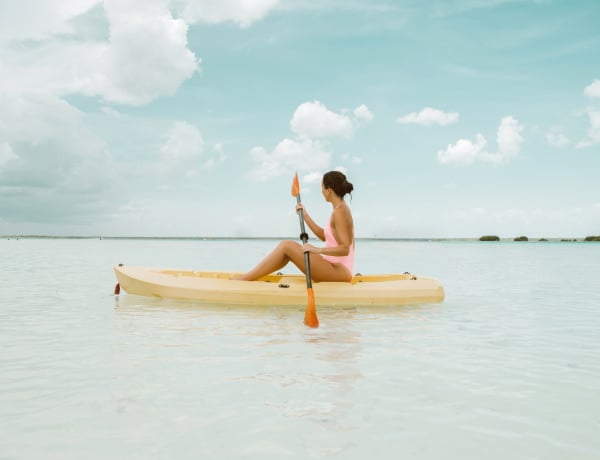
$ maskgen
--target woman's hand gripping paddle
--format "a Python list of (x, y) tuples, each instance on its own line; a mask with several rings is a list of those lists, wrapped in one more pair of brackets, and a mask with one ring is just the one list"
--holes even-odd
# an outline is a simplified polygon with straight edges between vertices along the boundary
[[(304, 254), (308, 302), (305, 314), (304, 322), (307, 326), (315, 328), (319, 326), (319, 323), (317, 315), (313, 289), (312, 288), (312, 284), (310, 270), (310, 254), (307, 250)], [(299, 181), (297, 171), (293, 180), (292, 191), (292, 196), (296, 197), (298, 205), (301, 203)], [(303, 212), (302, 208), (299, 211), (299, 218), (301, 231), (300, 238), (304, 244), (308, 241), (308, 235), (305, 230)]]

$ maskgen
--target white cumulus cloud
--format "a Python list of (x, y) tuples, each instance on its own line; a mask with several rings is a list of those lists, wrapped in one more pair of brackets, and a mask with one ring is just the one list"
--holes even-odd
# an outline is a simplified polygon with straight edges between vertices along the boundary
[(374, 116), (370, 111), (366, 105), (363, 104), (354, 109), (353, 113), (356, 119), (359, 120), (364, 121), (368, 123), (372, 121), (374, 117)]
[(328, 167), (331, 157), (331, 153), (326, 150), (324, 145), (320, 142), (309, 139), (303, 139), (299, 141), (286, 138), (277, 145), (272, 152), (268, 152), (262, 147), (254, 147), (250, 152), (255, 163), (255, 167), (250, 173), (251, 177), (258, 180), (265, 180), (270, 178), (292, 173), (294, 171), (306, 171), (322, 170)]
[[(199, 68), (199, 61), (187, 45), (187, 23), (181, 19), (175, 19), (169, 9), (167, 0), (130, 0), (125, 2), (118, 0), (104, 0), (102, 18), (94, 21), (105, 21), (106, 37), (99, 39), (89, 39), (84, 31), (76, 35), (51, 35), (47, 39), (30, 41), (22, 46), (8, 46), (0, 49), (0, 58), (3, 62), (3, 70), (0, 74), (0, 86), (13, 93), (42, 92), (59, 96), (78, 94), (102, 98), (107, 101), (140, 106), (160, 96), (173, 94), (185, 80), (191, 77)], [(68, 30), (69, 22), (79, 10), (65, 7), (65, 13), (61, 16), (62, 24), (58, 22), (44, 34)], [(56, 9), (61, 9), (61, 3), (55, 0), (48, 0)], [(23, 40), (37, 36), (28, 37), (22, 36)]]
[(455, 163), (470, 164), (478, 159), (483, 157), (486, 151), (487, 141), (481, 134), (477, 134), (476, 142), (473, 142), (467, 139), (459, 139), (454, 145), (450, 145), (444, 150), (438, 152), (438, 158), (441, 164)]
[(511, 116), (507, 116), (502, 119), (497, 134), (498, 153), (495, 155), (499, 159), (491, 161), (503, 162), (519, 154), (523, 138), (521, 134), (523, 127), (516, 119)]
[(353, 134), (353, 129), (352, 121), (348, 116), (331, 111), (319, 101), (302, 103), (296, 110), (290, 123), (292, 131), (303, 138), (318, 138), (339, 137), (350, 138)]
[(584, 93), (587, 97), (594, 98), (600, 98), (600, 80), (596, 79), (589, 85), (584, 89)]
[(397, 122), (401, 124), (417, 124), (425, 126), (439, 125), (443, 126), (457, 122), (459, 118), (459, 114), (456, 112), (447, 112), (429, 107), (425, 107), (419, 112), (413, 112), (398, 118)]
[[(577, 143), (576, 148), (582, 148), (589, 147), (600, 142), (600, 110), (597, 105), (586, 108), (586, 110), (589, 120), (590, 125), (587, 131), (587, 138), (584, 139)], [(600, 80), (595, 80), (584, 89), (584, 94), (592, 100), (600, 98)]]
[[(146, 132), (139, 140), (141, 130), (162, 126), (162, 122), (128, 114), (126, 110), (113, 104), (143, 105), (163, 96), (173, 94), (199, 70), (200, 60), (191, 50), (187, 38), (189, 26), (193, 21), (232, 22), (244, 27), (268, 14), (279, 0), (20, 0), (16, 2), (0, 1), (0, 220), (7, 222), (55, 222), (60, 225), (68, 219), (83, 219), (87, 216), (106, 216), (112, 213), (114, 196), (124, 201), (137, 184), (136, 180), (119, 180), (121, 174), (145, 181), (152, 181), (168, 168), (177, 165), (178, 178), (212, 167), (225, 159), (222, 146), (205, 149), (200, 131), (191, 125), (174, 124), (161, 141), (159, 131)], [(181, 14), (188, 6), (191, 13), (193, 7), (203, 7), (205, 15), (185, 17)], [(89, 109), (78, 110), (67, 97), (83, 95), (94, 99), (73, 98)], [(116, 146), (112, 153), (107, 141)]]
[(156, 1), (150, 2), (139, 0), (124, 2), (120, 0), (105, 0), (105, 11), (110, 24), (110, 40), (105, 49), (98, 53), (98, 77), (90, 77), (89, 82), (81, 88), (85, 94), (100, 96), (110, 101), (135, 105), (144, 104), (161, 95), (173, 94), (179, 87), (183, 81), (191, 77), (198, 68), (198, 61), (193, 53), (187, 46), (187, 23), (181, 19), (174, 19), (166, 5)]
[[(60, 96), (82, 94), (122, 104), (139, 105), (147, 103), (162, 95), (171, 95), (199, 69), (200, 61), (188, 47), (187, 38), (188, 26), (198, 21), (217, 22), (232, 21), (244, 27), (268, 14), (280, 0), (23, 0), (18, 2), (0, 2), (0, 60), (2, 67), (0, 74), (0, 87), (12, 93), (45, 92)], [(172, 10), (180, 10), (181, 16), (174, 17)]]
[[(361, 122), (369, 122), (373, 119), (373, 115), (365, 104), (361, 104), (351, 112), (347, 110), (337, 113), (328, 109), (325, 105), (318, 101), (301, 103), (296, 109), (290, 121), (291, 130), (297, 135), (297, 139), (283, 139), (270, 154), (264, 147), (254, 147), (250, 152), (254, 162), (254, 167), (249, 175), (255, 179), (263, 180), (287, 174), (294, 170), (303, 171), (311, 171), (315, 176), (321, 177), (320, 171), (329, 167), (332, 155), (327, 148), (329, 140), (336, 137), (350, 138)], [(360, 164), (360, 158), (355, 157), (351, 160), (356, 164)], [(349, 159), (349, 155), (341, 155), (345, 160)]]
[(457, 163), (462, 164), (471, 164), (476, 161), (480, 161), (495, 164), (503, 164), (519, 154), (523, 140), (521, 133), (524, 127), (512, 116), (507, 116), (502, 119), (497, 132), (497, 136), (498, 152), (492, 153), (487, 150), (487, 141), (481, 133), (477, 134), (475, 142), (465, 139), (461, 139), (454, 144), (448, 145), (446, 149), (438, 151), (438, 160), (443, 164)]
[(600, 143), (600, 111), (594, 110), (589, 110), (588, 115), (590, 123), (590, 126), (587, 132), (590, 144)]

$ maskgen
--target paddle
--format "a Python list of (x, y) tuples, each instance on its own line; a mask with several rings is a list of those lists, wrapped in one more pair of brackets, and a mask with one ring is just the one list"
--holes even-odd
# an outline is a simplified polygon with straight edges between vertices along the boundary
[[(307, 326), (315, 328), (319, 326), (319, 323), (317, 315), (313, 289), (312, 288), (312, 284), (310, 270), (310, 252), (304, 252), (305, 269), (308, 299), (308, 302), (304, 318), (304, 322)], [(298, 205), (301, 203), (300, 192), (300, 188), (297, 171), (293, 180), (292, 191), (292, 196), (296, 197)], [(298, 211), (301, 231), (300, 238), (304, 244), (308, 241), (308, 235), (305, 230), (303, 212), (302, 208)]]

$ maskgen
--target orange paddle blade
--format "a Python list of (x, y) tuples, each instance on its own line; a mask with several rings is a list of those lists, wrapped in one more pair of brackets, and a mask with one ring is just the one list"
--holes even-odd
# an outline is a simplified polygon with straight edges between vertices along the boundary
[(319, 322), (316, 311), (316, 307), (315, 302), (314, 293), (312, 288), (308, 288), (308, 301), (307, 308), (305, 314), (304, 322), (307, 326), (315, 328), (319, 327)]
[(298, 175), (296, 171), (294, 178), (291, 191), (293, 197), (295, 197), (299, 194), (300, 190)]

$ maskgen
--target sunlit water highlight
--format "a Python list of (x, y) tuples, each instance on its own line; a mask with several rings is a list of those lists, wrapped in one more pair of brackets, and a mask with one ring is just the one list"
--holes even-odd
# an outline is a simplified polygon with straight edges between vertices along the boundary
[(0, 459), (154, 458), (201, 459), (245, 458), (434, 459), (599, 459), (600, 449), (600, 243), (510, 243), (358, 241), (356, 269), (363, 273), (411, 272), (440, 278), (446, 289), (445, 303), (397, 308), (318, 308), (321, 327), (315, 330), (302, 326), (303, 309), (204, 305), (111, 294), (115, 281), (111, 266), (119, 262), (136, 265), (223, 270), (246, 270), (276, 243), (268, 240), (77, 240), (13, 239), (0, 241)]

